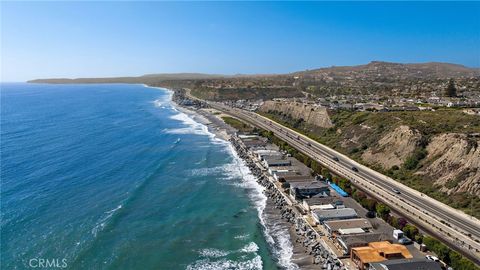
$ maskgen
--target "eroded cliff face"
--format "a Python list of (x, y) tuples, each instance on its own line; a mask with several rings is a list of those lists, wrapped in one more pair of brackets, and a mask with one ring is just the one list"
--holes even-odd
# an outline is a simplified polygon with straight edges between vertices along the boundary
[(412, 154), (419, 144), (422, 138), (420, 132), (405, 125), (401, 125), (381, 138), (377, 144), (367, 149), (362, 155), (362, 159), (368, 163), (381, 165), (383, 168), (388, 169), (395, 165), (400, 167), (411, 154)]
[[(446, 133), (432, 137), (426, 147), (427, 155), (421, 162), (422, 166), (415, 174), (423, 175), (424, 179), (430, 179), (435, 186), (439, 186), (441, 190), (450, 194), (464, 192), (480, 196), (480, 138), (469, 138), (466, 134), (452, 133)], [(391, 168), (395, 165), (401, 167), (419, 146), (422, 140), (422, 136), (420, 132), (407, 126), (402, 125), (384, 135), (375, 145), (371, 145), (362, 155), (362, 159), (370, 164), (376, 164), (381, 166), (387, 170)]]
[(285, 114), (290, 116), (295, 119), (302, 119), (308, 124), (316, 126), (325, 128), (329, 128), (333, 126), (333, 125), (329, 116), (326, 108), (315, 105), (313, 105), (295, 102), (269, 101), (265, 101), (259, 110), (264, 112), (273, 111), (281, 112)]
[(419, 176), (418, 181), (425, 181), (425, 185), (437, 187), (442, 191), (452, 195), (462, 193), (466, 193), (480, 196), (480, 137), (473, 137), (461, 132), (439, 133), (434, 133), (426, 129), (422, 130), (405, 123), (388, 123), (390, 128), (383, 129), (384, 123), (361, 121), (357, 123), (353, 121), (343, 120), (345, 124), (337, 127), (334, 134), (328, 133), (326, 129), (334, 126), (326, 109), (318, 106), (293, 102), (267, 101), (259, 110), (266, 112), (280, 112), (294, 120), (303, 119), (307, 124), (323, 128), (316, 131), (319, 137), (323, 136), (328, 145), (357, 158), (361, 158), (367, 165), (376, 165), (381, 167), (386, 171), (392, 170), (394, 166)]
[(449, 193), (466, 192), (480, 196), (480, 138), (468, 138), (466, 134), (450, 133), (434, 136), (427, 147), (428, 154), (426, 158), (426, 162), (427, 166), (417, 173), (428, 176), (438, 185), (442, 186), (442, 191)]

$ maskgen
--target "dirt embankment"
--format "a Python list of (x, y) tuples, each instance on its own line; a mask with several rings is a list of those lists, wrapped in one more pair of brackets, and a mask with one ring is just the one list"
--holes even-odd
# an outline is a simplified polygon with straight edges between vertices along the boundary
[[(465, 192), (479, 196), (480, 192), (480, 138), (469, 138), (466, 134), (452, 133), (446, 133), (432, 137), (428, 142), (425, 148), (427, 155), (421, 162), (416, 174), (432, 181), (434, 185), (440, 187), (441, 190), (450, 194), (454, 193)], [(419, 131), (410, 127), (402, 125), (387, 133), (379, 140), (377, 144), (369, 147), (361, 156), (363, 160), (370, 164), (376, 164), (387, 170), (395, 166), (401, 167), (419, 148), (422, 141), (422, 136)]]
[(294, 119), (302, 119), (305, 123), (316, 126), (324, 128), (328, 128), (333, 127), (333, 125), (326, 108), (324, 107), (296, 102), (271, 101), (267, 101), (261, 106), (260, 111), (267, 112), (272, 111), (281, 112), (289, 116)]
[(442, 190), (449, 194), (453, 193), (464, 192), (480, 196), (480, 138), (469, 138), (466, 134), (450, 133), (446, 133), (434, 137), (429, 143), (426, 149), (428, 154), (426, 158), (426, 162), (427, 166), (417, 173), (426, 175), (433, 179), (436, 185), (442, 186)]
[(400, 167), (411, 154), (415, 151), (422, 139), (420, 132), (405, 125), (401, 125), (381, 138), (376, 145), (367, 149), (362, 155), (362, 159), (368, 163), (381, 165), (384, 169), (389, 169), (395, 166)]

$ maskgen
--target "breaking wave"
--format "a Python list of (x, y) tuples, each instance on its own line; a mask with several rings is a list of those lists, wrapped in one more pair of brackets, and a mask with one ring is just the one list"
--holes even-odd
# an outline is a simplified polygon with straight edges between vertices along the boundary
[[(267, 198), (264, 193), (264, 187), (257, 183), (256, 178), (251, 172), (244, 160), (240, 158), (231, 144), (224, 140), (217, 138), (214, 134), (209, 131), (207, 126), (194, 120), (196, 115), (191, 115), (180, 111), (173, 106), (172, 109), (178, 113), (169, 118), (182, 122), (186, 126), (181, 128), (163, 130), (170, 134), (189, 134), (202, 135), (210, 137), (212, 143), (216, 143), (225, 145), (225, 149), (233, 158), (232, 162), (221, 166), (196, 170), (191, 170), (192, 175), (201, 175), (203, 176), (220, 172), (224, 172), (225, 180), (234, 179), (241, 179), (241, 182), (234, 182), (233, 184), (248, 190), (248, 195), (257, 211), (260, 222), (263, 228), (263, 232), (267, 242), (271, 248), (278, 262), (279, 266), (286, 269), (298, 269), (298, 266), (291, 261), (293, 253), (293, 249), (288, 231), (282, 228), (267, 225), (266, 218), (264, 211), (267, 203)], [(243, 252), (256, 254), (254, 258), (244, 261), (235, 261), (223, 258), (232, 252), (215, 249), (205, 249), (200, 252), (201, 256), (206, 258), (197, 261), (187, 267), (187, 269), (262, 269), (262, 262), (261, 257), (255, 253), (259, 248), (253, 241), (241, 249), (233, 252)], [(162, 100), (154, 102), (156, 106), (167, 106)], [(172, 105), (171, 101), (173, 91), (168, 98), (168, 104)], [(245, 236), (236, 236), (235, 239), (240, 239), (245, 238)]]
[(249, 260), (241, 261), (235, 261), (227, 259), (223, 259), (215, 261), (208, 259), (199, 260), (192, 264), (187, 266), (186, 270), (230, 270), (228, 269), (235, 270), (261, 270), (263, 267), (262, 261), (260, 256), (256, 255), (255, 257)]
[[(192, 264), (186, 267), (188, 269), (194, 269), (198, 270), (211, 269), (237, 269), (254, 270), (263, 268), (263, 264), (260, 256), (256, 253), (259, 248), (256, 243), (251, 242), (242, 248), (238, 250), (230, 251), (226, 251), (212, 248), (204, 249), (199, 252), (201, 256), (206, 258), (198, 260)], [(256, 254), (253, 258), (242, 261), (228, 259), (223, 258), (233, 253), (243, 253)]]
[(240, 158), (231, 144), (228, 144), (229, 150), (234, 159), (233, 163), (225, 165), (225, 168), (232, 177), (241, 177), (242, 182), (235, 184), (241, 187), (250, 189), (249, 196), (254, 205), (257, 210), (259, 219), (267, 242), (272, 249), (274, 255), (278, 261), (278, 264), (285, 269), (298, 269), (298, 266), (291, 261), (293, 254), (293, 247), (290, 238), (289, 232), (285, 229), (278, 226), (268, 226), (264, 211), (267, 203), (267, 198), (264, 194), (265, 188), (258, 183), (243, 159)]

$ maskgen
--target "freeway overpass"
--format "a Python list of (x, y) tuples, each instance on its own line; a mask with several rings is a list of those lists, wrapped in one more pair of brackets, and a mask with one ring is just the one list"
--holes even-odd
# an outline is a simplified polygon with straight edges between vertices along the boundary
[(480, 221), (477, 219), (427, 196), (365, 166), (360, 164), (344, 155), (276, 122), (255, 113), (227, 106), (220, 103), (208, 102), (210, 106), (259, 127), (273, 132), (278, 137), (330, 169), (334, 173), (349, 179), (353, 184), (386, 204), (426, 231), (436, 236), (445, 243), (468, 257), (480, 265)]

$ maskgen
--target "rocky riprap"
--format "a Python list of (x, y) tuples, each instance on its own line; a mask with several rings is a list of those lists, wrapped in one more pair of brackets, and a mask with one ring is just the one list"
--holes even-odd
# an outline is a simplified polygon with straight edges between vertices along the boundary
[(267, 173), (261, 170), (258, 166), (250, 157), (246, 148), (238, 137), (233, 136), (230, 141), (240, 158), (241, 158), (245, 161), (251, 172), (256, 178), (258, 183), (264, 187), (265, 189), (264, 193), (270, 200), (275, 208), (279, 209), (281, 214), (281, 218), (290, 223), (295, 233), (295, 239), (293, 245), (298, 246), (302, 246), (305, 253), (312, 256), (312, 263), (320, 266), (320, 269), (337, 270), (342, 270), (346, 269), (335, 255), (331, 254), (318, 240), (319, 233), (315, 232), (307, 223), (298, 210), (288, 204), (283, 194), (273, 183), (269, 181)]

